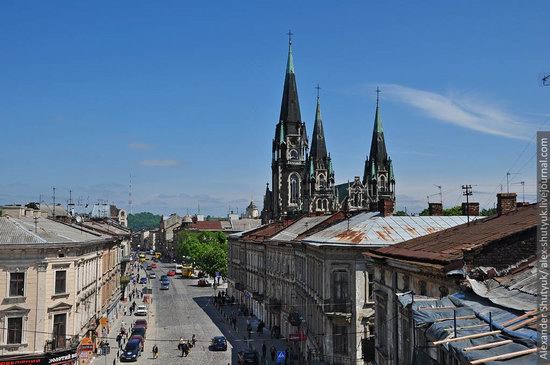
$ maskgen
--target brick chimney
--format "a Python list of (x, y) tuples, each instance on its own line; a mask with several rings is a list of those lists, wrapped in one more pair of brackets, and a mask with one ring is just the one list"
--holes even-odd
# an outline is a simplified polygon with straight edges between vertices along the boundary
[(508, 213), (512, 211), (516, 210), (516, 197), (517, 197), (516, 193), (500, 193), (498, 194), (497, 195), (497, 211), (498, 215), (500, 215)]
[(443, 208), (442, 203), (429, 203), (428, 210), (430, 216), (443, 216)]
[(378, 202), (378, 210), (384, 217), (393, 215), (394, 211), (394, 201), (388, 198), (381, 198)]
[(462, 203), (462, 213), (465, 217), (466, 215), (473, 216), (479, 216), (479, 211), (480, 213), (479, 207), (479, 203), (477, 202), (471, 202), (467, 203)]

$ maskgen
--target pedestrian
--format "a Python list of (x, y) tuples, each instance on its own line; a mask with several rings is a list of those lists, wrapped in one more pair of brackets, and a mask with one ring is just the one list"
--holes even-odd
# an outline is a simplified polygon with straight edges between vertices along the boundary
[(266, 357), (266, 346), (265, 341), (263, 341), (262, 348), (262, 359), (265, 359)]
[(189, 348), (187, 343), (185, 341), (182, 346), (182, 355), (186, 355), (184, 356), (187, 357), (189, 352)]
[(155, 344), (152, 349), (153, 354), (153, 358), (156, 359), (158, 358), (158, 353), (159, 351), (157, 345)]
[(117, 358), (113, 359), (113, 365), (116, 365), (116, 359)]
[(192, 336), (192, 341), (191, 339), (192, 345), (194, 348), (196, 341), (196, 337), (194, 333)]
[(119, 348), (121, 347), (122, 335), (123, 334), (119, 333), (116, 338), (117, 344), (118, 342), (118, 346)]
[(276, 349), (274, 345), (272, 345), (270, 349), (271, 359), (273, 361), (275, 361), (276, 353)]

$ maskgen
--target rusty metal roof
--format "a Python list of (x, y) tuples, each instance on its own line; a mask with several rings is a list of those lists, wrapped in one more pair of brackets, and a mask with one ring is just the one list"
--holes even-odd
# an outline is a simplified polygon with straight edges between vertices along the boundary
[(377, 212), (365, 212), (356, 215), (350, 218), (348, 228), (348, 220), (344, 220), (319, 232), (303, 238), (303, 241), (312, 244), (345, 244), (362, 245), (374, 247), (386, 246), (420, 237), (462, 224), (467, 222), (467, 216), (391, 216), (385, 217)]
[(326, 215), (322, 216), (318, 216), (304, 217), (298, 220), (272, 237), (271, 240), (284, 241), (291, 241), (303, 233), (321, 223), (331, 217), (330, 215)]
[(392, 257), (415, 262), (430, 262), (444, 265), (462, 258), (465, 250), (473, 249), (522, 231), (535, 228), (538, 221), (536, 205), (527, 206), (518, 208), (517, 210), (501, 216), (493, 216), (478, 220), (468, 226), (465, 224), (429, 235), (417, 238), (389, 247), (377, 249), (373, 254), (379, 257)]

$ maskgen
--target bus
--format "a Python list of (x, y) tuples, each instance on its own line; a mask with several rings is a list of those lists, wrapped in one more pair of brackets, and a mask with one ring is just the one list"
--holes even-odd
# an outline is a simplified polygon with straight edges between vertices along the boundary
[(182, 273), (183, 265), (179, 264), (175, 264), (175, 269), (176, 275), (181, 275)]

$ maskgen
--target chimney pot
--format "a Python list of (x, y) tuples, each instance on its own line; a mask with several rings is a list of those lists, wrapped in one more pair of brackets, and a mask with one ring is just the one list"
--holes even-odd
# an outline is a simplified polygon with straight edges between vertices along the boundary
[(466, 215), (473, 216), (479, 216), (479, 211), (480, 213), (479, 207), (479, 203), (477, 202), (471, 202), (467, 203), (462, 203), (462, 213), (465, 217)]
[(381, 198), (378, 202), (378, 210), (384, 217), (393, 215), (394, 209), (394, 201), (388, 198)]
[(430, 217), (431, 216), (443, 216), (443, 207), (442, 203), (429, 203), (428, 209)]
[(497, 211), (498, 215), (500, 215), (508, 213), (512, 211), (515, 211), (517, 207), (516, 199), (518, 194), (514, 193), (500, 193), (498, 194), (497, 195)]

